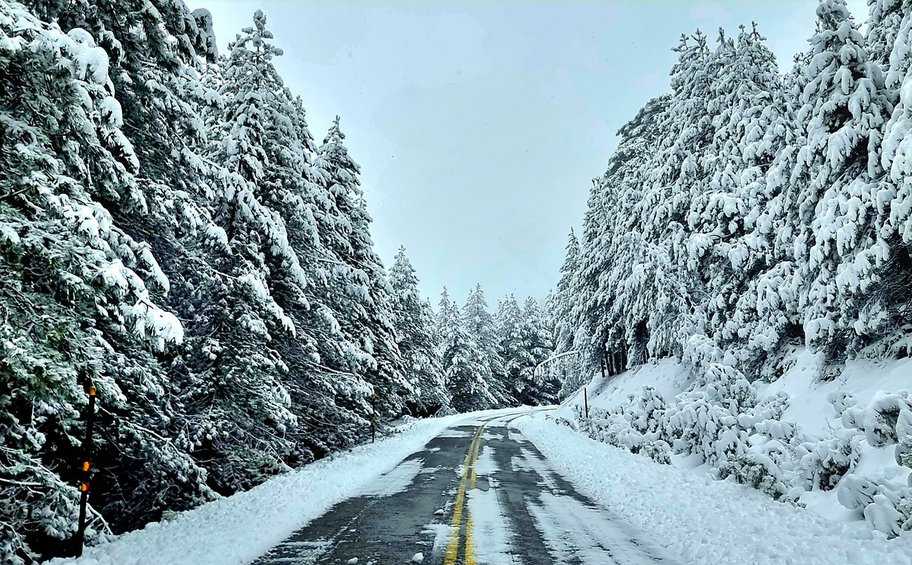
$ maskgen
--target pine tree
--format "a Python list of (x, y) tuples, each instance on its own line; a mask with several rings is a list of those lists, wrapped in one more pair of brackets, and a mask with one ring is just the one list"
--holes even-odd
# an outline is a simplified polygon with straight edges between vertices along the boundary
[(885, 72), (890, 66), (890, 59), (894, 45), (901, 32), (904, 17), (909, 14), (910, 6), (908, 0), (868, 0), (869, 10), (869, 16), (867, 22), (867, 31), (865, 39), (865, 45), (871, 61), (877, 63)]
[(496, 400), (495, 405), (499, 407), (508, 406), (514, 403), (505, 382), (505, 369), (500, 355), (499, 346), (495, 330), (494, 318), (488, 310), (484, 292), (479, 283), (471, 290), (462, 309), (462, 315), (467, 331), (472, 338), (476, 348), (473, 354), (477, 357), (483, 372), (481, 378), (486, 382), (490, 392)]
[(534, 397), (535, 393), (531, 379), (531, 373), (530, 366), (534, 368), (533, 358), (527, 346), (528, 333), (525, 327), (523, 313), (516, 300), (515, 296), (511, 294), (500, 302), (496, 316), (496, 329), (505, 368), (507, 389), (510, 394), (520, 403), (527, 403)]
[[(896, 105), (885, 127), (881, 149), (880, 162), (885, 172), (878, 196), (879, 204), (886, 202), (889, 214), (879, 233), (887, 242), (891, 250), (892, 261), (887, 264), (874, 291), (880, 295), (887, 308), (891, 334), (886, 341), (891, 342), (884, 354), (908, 355), (912, 347), (908, 317), (908, 298), (906, 290), (912, 283), (912, 10), (908, 1), (903, 1), (899, 13), (904, 14), (898, 25), (889, 59), (886, 87), (888, 97), (896, 101)], [(883, 25), (895, 25), (895, 15)], [(876, 23), (871, 21), (871, 34), (875, 29)], [(883, 35), (894, 36), (891, 31)]]
[(217, 186), (215, 217), (226, 233), (222, 253), (208, 259), (219, 275), (200, 281), (199, 291), (190, 298), (196, 308), (192, 326), (195, 336), (187, 362), (189, 370), (188, 401), (197, 407), (194, 439), (197, 457), (208, 461), (216, 486), (225, 493), (247, 488), (283, 468), (294, 447), (285, 434), (298, 423), (290, 407), (291, 399), (281, 376), (288, 368), (278, 348), (284, 336), (297, 336), (294, 322), (279, 302), (273, 278), (288, 277), (296, 283), (295, 297), (306, 305), (300, 291), (309, 284), (296, 255), (290, 247), (283, 219), (264, 204), (280, 184), (278, 163), (270, 159), (272, 135), (288, 137), (287, 124), (283, 132), (274, 128), (283, 109), (273, 95), (280, 82), (270, 61), (282, 51), (272, 45), (264, 14), (257, 10), (253, 27), (245, 28), (229, 46), (230, 55), (220, 66), (219, 87), (222, 105), (208, 114), (212, 143), (209, 154), (212, 161), (224, 164), (226, 169)]
[(610, 160), (608, 170), (599, 178), (594, 180), (584, 223), (579, 266), (572, 285), (576, 298), (568, 323), (575, 328), (574, 349), (579, 350), (582, 365), (595, 370), (604, 363), (609, 353), (621, 353), (633, 363), (644, 362), (649, 338), (647, 325), (650, 297), (632, 289), (646, 276), (639, 258), (643, 248), (637, 235), (640, 224), (638, 206), (643, 197), (643, 186), (647, 185), (651, 158), (661, 141), (670, 97), (664, 96), (649, 101), (636, 117), (619, 130), (620, 144)]
[(484, 379), (485, 369), (477, 355), (477, 345), (466, 329), (464, 319), (457, 305), (450, 300), (448, 292), (444, 287), (438, 307), (436, 323), (436, 333), (445, 376), (445, 383), (451, 397), (451, 407), (458, 412), (488, 409), (495, 404), (496, 398), (491, 394), (487, 383)]
[(341, 130), (338, 116), (318, 151), (319, 156), (315, 165), (323, 176), (325, 189), (328, 193), (326, 204), (330, 207), (320, 212), (321, 234), (327, 233), (326, 248), (331, 250), (338, 259), (340, 269), (334, 271), (340, 280), (331, 282), (340, 290), (337, 296), (342, 327), (364, 352), (358, 372), (364, 376), (378, 396), (377, 405), (385, 418), (399, 415), (407, 399), (415, 395), (403, 373), (401, 357), (397, 348), (391, 308), (391, 293), (384, 266), (374, 250), (369, 230), (370, 220), (359, 179), (360, 168), (350, 156), (344, 144), (345, 136)]
[[(47, 26), (18, 6), (0, 2), (0, 62), (5, 70), (0, 97), (0, 164), (5, 172), (0, 183), (0, 314), (3, 321), (0, 342), (0, 376), (4, 389), (0, 474), (3, 478), (0, 515), (7, 526), (0, 538), (0, 559), (13, 563), (53, 554), (74, 531), (77, 499), (74, 463), (82, 454), (76, 434), (89, 385), (95, 386), (106, 405), (100, 419), (108, 434), (98, 442), (99, 460), (110, 463), (111, 437), (117, 440), (121, 458), (146, 457), (148, 467), (119, 475), (127, 489), (135, 485), (140, 498), (161, 483), (153, 475), (163, 472), (182, 492), (169, 501), (207, 496), (203, 474), (189, 458), (155, 437), (175, 411), (166, 398), (166, 386), (154, 356), (183, 338), (183, 329), (175, 316), (158, 305), (170, 286), (149, 247), (126, 232), (102, 201), (142, 209), (146, 205), (137, 185), (137, 155), (122, 131), (122, 113), (109, 77), (110, 60), (88, 32), (78, 29), (65, 34), (57, 26)], [(117, 486), (107, 486), (113, 464), (99, 477), (98, 506), (116, 510)], [(133, 507), (141, 514), (155, 503), (143, 499)], [(97, 532), (106, 527), (96, 522)]]
[(526, 399), (519, 398), (522, 403), (536, 405), (555, 403), (561, 383), (546, 371), (539, 369), (539, 365), (551, 356), (553, 352), (553, 329), (537, 301), (531, 295), (525, 301), (522, 313), (522, 326), (523, 346), (528, 355), (529, 362), (521, 370), (521, 377), (525, 384)]
[[(776, 198), (780, 189), (776, 158), (796, 138), (791, 110), (787, 102), (775, 60), (755, 26), (749, 32), (743, 25), (736, 44), (727, 44), (720, 38), (720, 48), (729, 62), (719, 70), (719, 78), (714, 85), (715, 101), (721, 108), (714, 120), (715, 129), (707, 192), (692, 203), (690, 223), (695, 232), (690, 238), (698, 252), (688, 263), (695, 275), (704, 277), (709, 299), (705, 307), (705, 331), (721, 345), (744, 346), (744, 337), (759, 327), (754, 305), (765, 300), (754, 291), (758, 280), (765, 280), (767, 272), (777, 272), (779, 257), (774, 250), (775, 218), (770, 216), (770, 202)], [(767, 341), (757, 351), (761, 359), (771, 348)], [(769, 335), (765, 327), (760, 334)]]
[(579, 353), (574, 353), (574, 340), (578, 324), (574, 322), (573, 307), (576, 290), (574, 283), (581, 267), (581, 252), (579, 242), (572, 228), (568, 237), (564, 262), (560, 270), (561, 275), (554, 291), (546, 303), (546, 308), (554, 327), (554, 354), (566, 356), (551, 363), (547, 369), (550, 375), (562, 383), (560, 396), (566, 396), (581, 387), (584, 372), (579, 360)]
[(420, 297), (418, 286), (419, 281), (414, 269), (405, 254), (405, 247), (400, 247), (389, 275), (392, 292), (392, 309), (397, 338), (397, 344), (401, 354), (405, 373), (410, 379), (411, 388), (415, 391), (415, 398), (409, 401), (409, 405), (413, 413), (426, 415), (448, 410), (449, 398), (444, 382), (444, 374), (439, 351), (437, 350), (433, 337), (434, 320), (430, 305)]
[(804, 309), (804, 325), (808, 340), (813, 343), (827, 343), (828, 355), (842, 355), (859, 347), (853, 337), (882, 332), (877, 326), (883, 307), (875, 297), (850, 298), (853, 294), (864, 293), (879, 279), (878, 270), (889, 257), (888, 245), (876, 234), (886, 212), (878, 204), (878, 179), (881, 173), (878, 155), (885, 115), (889, 108), (879, 67), (870, 61), (863, 40), (843, 0), (821, 0), (817, 10), (818, 30), (810, 42), (812, 58), (805, 72), (808, 82), (802, 94), (803, 105), (798, 114), (799, 124), (806, 130), (807, 144), (800, 149), (792, 179), (800, 193), (794, 254), (801, 267), (797, 274), (805, 282), (799, 292), (799, 299)]

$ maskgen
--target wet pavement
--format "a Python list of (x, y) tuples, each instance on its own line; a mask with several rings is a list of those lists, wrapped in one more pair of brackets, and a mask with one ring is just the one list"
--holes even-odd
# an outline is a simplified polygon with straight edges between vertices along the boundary
[(643, 539), (606, 509), (577, 492), (573, 486), (556, 473), (542, 454), (509, 423), (523, 415), (515, 414), (471, 420), (444, 432), (379, 479), (371, 489), (332, 508), (255, 561), (253, 565), (300, 565), (333, 564), (381, 565), (419, 562), (436, 565), (566, 564), (595, 565), (626, 564), (673, 564), (654, 544)]

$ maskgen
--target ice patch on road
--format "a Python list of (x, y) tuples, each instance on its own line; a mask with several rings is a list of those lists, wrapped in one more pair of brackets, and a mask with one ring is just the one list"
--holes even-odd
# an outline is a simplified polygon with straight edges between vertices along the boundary
[(434, 474), (438, 471), (439, 471), (444, 468), (442, 467), (439, 466), (435, 467), (428, 467), (422, 468), (419, 472), (419, 474)]
[(520, 562), (513, 559), (510, 545), (510, 541), (514, 535), (512, 530), (507, 526), (508, 520), (501, 510), (496, 494), (496, 489), (485, 490), (473, 489), (468, 493), (468, 500), (469, 516), (473, 523), (473, 531), (476, 560), (479, 564), (490, 565), (512, 565)]
[(383, 475), (361, 493), (367, 496), (386, 497), (406, 490), (411, 485), (415, 478), (422, 470), (423, 459), (411, 459), (402, 462), (392, 470)]
[(435, 558), (442, 556), (454, 528), (449, 525), (440, 523), (433, 523), (425, 526), (421, 534), (429, 534), (434, 536), (432, 550), (432, 554)]
[(477, 474), (484, 475), (490, 475), (499, 470), (498, 467), (493, 458), (494, 449), (487, 445), (483, 447), (481, 454), (477, 458), (474, 464), (474, 467)]
[(632, 540), (629, 531), (603, 510), (591, 507), (570, 496), (559, 496), (543, 491), (538, 503), (530, 500), (528, 507), (547, 546), (556, 563), (612, 564), (627, 565), (666, 563), (656, 551), (650, 552), (648, 547), (643, 547)]
[(295, 556), (293, 561), (294, 565), (314, 565), (326, 552), (332, 544), (329, 540), (322, 539), (315, 541), (286, 541), (273, 548), (269, 551), (279, 555), (288, 551), (293, 552)]
[[(486, 428), (486, 430), (482, 436), (483, 440), (499, 440), (503, 439), (503, 435), (498, 433), (492, 433), (491, 428)], [(499, 428), (492, 428), (497, 429)]]
[(475, 433), (471, 431), (460, 430), (452, 428), (441, 433), (436, 437), (441, 438), (457, 438), (470, 437)]

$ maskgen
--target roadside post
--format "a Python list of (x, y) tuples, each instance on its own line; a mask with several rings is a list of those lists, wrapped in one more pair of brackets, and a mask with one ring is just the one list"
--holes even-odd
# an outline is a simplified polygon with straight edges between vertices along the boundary
[(79, 487), (80, 493), (80, 499), (77, 532), (74, 538), (75, 557), (81, 557), (83, 550), (87, 516), (87, 504), (93, 467), (92, 457), (93, 453), (93, 433), (95, 413), (96, 393), (94, 386), (90, 381), (88, 393), (89, 397), (86, 419), (86, 437), (82, 447), (83, 456), (80, 465), (81, 478)]
[(585, 416), (588, 421), (589, 418), (589, 411), (588, 398), (587, 387), (583, 387), (584, 395), (584, 404)]
[(372, 437), (371, 442), (373, 443), (375, 442), (376, 428), (376, 403), (377, 395), (375, 391), (373, 391), (371, 397), (372, 414), (371, 417), (371, 429)]

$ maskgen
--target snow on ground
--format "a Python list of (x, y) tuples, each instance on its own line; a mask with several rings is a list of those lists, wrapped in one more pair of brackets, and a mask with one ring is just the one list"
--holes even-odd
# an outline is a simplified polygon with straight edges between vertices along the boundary
[(494, 451), (492, 447), (485, 445), (482, 449), (474, 464), (474, 467), (477, 474), (486, 476), (492, 474), (498, 470), (497, 465), (493, 458)]
[[(781, 393), (788, 394), (788, 406), (779, 421), (794, 423), (801, 434), (810, 439), (825, 439), (845, 428), (829, 400), (835, 392), (852, 395), (859, 406), (869, 406), (881, 392), (900, 393), (912, 389), (912, 358), (880, 362), (857, 360), (848, 362), (839, 377), (828, 381), (821, 381), (823, 361), (821, 354), (802, 348), (793, 354), (790, 366), (779, 379), (771, 383), (755, 383), (759, 402)], [(628, 403), (629, 396), (639, 397), (644, 386), (653, 386), (667, 401), (688, 390), (695, 380), (686, 365), (673, 357), (654, 361), (606, 379), (597, 373), (586, 386), (589, 409), (611, 409)], [(894, 453), (895, 445), (872, 446), (863, 438), (859, 444), (859, 462), (851, 472), (875, 483), (905, 485), (911, 470), (897, 464)], [(850, 510), (838, 502), (838, 489), (823, 492), (817, 489), (801, 493), (800, 500), (807, 508), (833, 521), (853, 522), (864, 520), (860, 509)], [(578, 407), (584, 406), (583, 389), (579, 389), (553, 415), (575, 425)], [(673, 455), (671, 459), (675, 466), (688, 468), (705, 473), (711, 472), (698, 456)]]
[(458, 438), (471, 437), (472, 433), (471, 432), (452, 429), (441, 433), (439, 437), (444, 438)]
[(551, 475), (550, 471), (550, 467), (535, 454), (523, 447), (520, 451), (521, 455), (512, 457), (511, 464), (514, 470), (532, 470), (539, 478), (538, 484), (552, 491), (558, 488)]
[(389, 472), (381, 476), (358, 493), (362, 495), (381, 497), (387, 497), (407, 489), (414, 479), (422, 470), (422, 460), (418, 459), (404, 461)]
[(474, 544), (476, 560), (487, 565), (510, 565), (514, 562), (512, 557), (510, 540), (514, 534), (508, 527), (509, 522), (503, 512), (497, 499), (497, 490), (492, 488), (485, 490), (477, 488), (468, 491), (468, 499), (469, 515), (473, 522)]
[[(276, 477), (248, 491), (214, 501), (180, 514), (171, 521), (149, 524), (143, 529), (127, 533), (106, 544), (88, 548), (81, 559), (58, 559), (48, 562), (56, 565), (72, 564), (87, 565), (150, 565), (166, 563), (170, 565), (229, 565), (249, 562), (346, 498), (375, 489), (379, 477), (397, 466), (400, 462), (450, 426), (487, 413), (474, 413), (412, 422), (402, 428), (400, 433), (310, 464), (296, 471)], [(421, 461), (410, 461), (380, 481), (384, 490), (396, 492), (421, 470)]]
[(432, 555), (442, 555), (452, 534), (453, 529), (449, 524), (437, 523), (432, 523), (424, 526), (422, 533), (422, 535), (432, 535), (434, 539), (432, 549)]
[(888, 541), (879, 532), (873, 532), (862, 523), (837, 523), (806, 509), (776, 502), (756, 490), (727, 481), (715, 481), (706, 474), (668, 465), (660, 465), (645, 457), (595, 441), (539, 414), (520, 419), (513, 423), (549, 460), (552, 465), (583, 493), (636, 528), (647, 538), (666, 548), (670, 555), (688, 564), (728, 564), (861, 565), (912, 564), (912, 538), (904, 537)]
[[(590, 408), (610, 409), (625, 403), (630, 395), (638, 396), (643, 386), (647, 384), (654, 387), (663, 397), (670, 398), (687, 389), (691, 382), (690, 374), (686, 367), (675, 358), (667, 358), (654, 362), (650, 362), (615, 376), (604, 379), (599, 375), (594, 376), (591, 382), (586, 387), (588, 395), (588, 403)], [(555, 415), (571, 421), (575, 418), (575, 405), (583, 406), (584, 401), (582, 388), (572, 395), (560, 406)]]
[[(474, 540), (473, 545), (477, 562), (487, 565), (510, 565), (514, 563), (511, 551), (511, 538), (516, 534), (507, 526), (510, 522), (506, 517), (497, 498), (496, 473), (500, 470), (493, 458), (494, 449), (486, 444), (474, 464), (474, 469), (478, 476), (478, 481), (473, 481), (473, 486), (468, 492), (469, 519), (473, 522)], [(485, 480), (488, 486), (483, 488)]]
[(542, 492), (538, 502), (530, 502), (529, 509), (555, 563), (572, 563), (577, 559), (584, 564), (608, 563), (622, 563), (626, 565), (655, 565), (658, 560), (634, 541), (630, 531), (606, 509), (593, 508), (571, 496), (553, 494), (549, 492)]
[(876, 363), (868, 360), (850, 361), (840, 376), (832, 381), (822, 382), (818, 380), (823, 356), (804, 349), (795, 356), (795, 363), (782, 377), (762, 389), (761, 398), (770, 397), (780, 391), (786, 392), (790, 398), (789, 406), (782, 419), (796, 422), (805, 433), (823, 435), (833, 422), (832, 407), (827, 399), (831, 393), (840, 392), (851, 394), (862, 405), (867, 405), (878, 391), (897, 392), (912, 389), (912, 360), (906, 359)]

